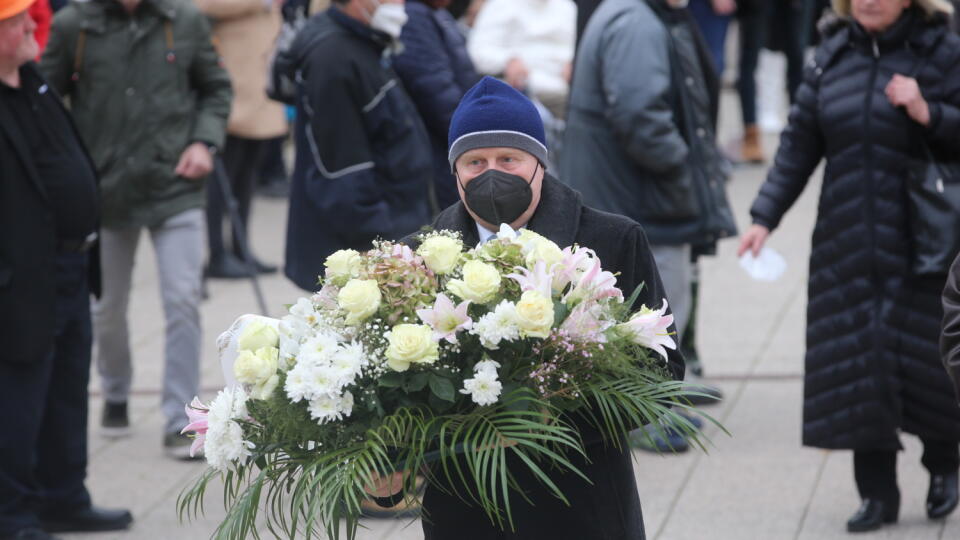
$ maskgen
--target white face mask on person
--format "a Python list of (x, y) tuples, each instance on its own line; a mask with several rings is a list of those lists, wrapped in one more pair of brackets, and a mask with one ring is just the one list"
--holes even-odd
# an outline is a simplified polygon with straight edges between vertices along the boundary
[(374, 29), (383, 32), (395, 39), (398, 39), (404, 25), (407, 21), (408, 17), (402, 4), (391, 3), (385, 4), (375, 0), (377, 6), (374, 12), (370, 18), (370, 26)]

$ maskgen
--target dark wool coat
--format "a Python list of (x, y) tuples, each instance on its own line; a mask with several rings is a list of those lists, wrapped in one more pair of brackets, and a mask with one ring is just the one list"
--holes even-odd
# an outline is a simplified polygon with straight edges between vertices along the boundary
[[(773, 167), (752, 208), (753, 221), (773, 229), (800, 194), (822, 157), (827, 161), (813, 238), (809, 269), (803, 425), (803, 444), (823, 448), (870, 450), (900, 448), (897, 429), (931, 438), (960, 440), (960, 411), (937, 351), (943, 278), (920, 278), (909, 275), (910, 238), (907, 230), (905, 184), (910, 160), (922, 157), (921, 137), (929, 143), (935, 153), (955, 159), (960, 149), (960, 39), (949, 33), (943, 19), (932, 21), (911, 10), (880, 36), (870, 36), (856, 23), (839, 21), (826, 36), (800, 86)], [(883, 91), (894, 74), (913, 75), (922, 57), (926, 60), (916, 78), (932, 112), (930, 126), (925, 129), (890, 104)]]
[[(603, 445), (598, 434), (589, 427), (580, 425), (590, 463), (572, 456), (573, 463), (592, 480), (593, 486), (572, 475), (556, 475), (551, 478), (571, 502), (569, 507), (553, 497), (517, 463), (510, 466), (534, 506), (530, 506), (515, 492), (511, 498), (516, 531), (509, 533), (498, 530), (479, 509), (428, 484), (423, 499), (425, 540), (552, 540), (562, 538), (600, 540), (638, 540), (644, 538), (641, 510), (629, 451), (623, 453)], [(576, 244), (594, 249), (606, 270), (619, 273), (617, 284), (628, 295), (640, 282), (645, 285), (636, 305), (660, 306), (665, 294), (643, 229), (630, 219), (598, 211), (583, 205), (578, 193), (548, 176), (544, 178), (541, 201), (528, 227), (561, 246)], [(466, 245), (472, 247), (479, 241), (475, 223), (461, 201), (439, 215), (433, 224), (433, 228), (460, 231)], [(682, 356), (676, 351), (669, 351), (669, 366), (672, 374), (678, 381), (683, 378), (684, 366)]]
[(294, 130), (296, 159), (292, 176), (287, 234), (285, 274), (304, 290), (315, 290), (327, 256), (339, 249), (367, 249), (377, 236), (396, 240), (430, 222), (429, 193), (432, 157), (429, 138), (416, 109), (391, 66), (391, 56), (383, 54), (389, 38), (344, 14), (337, 5), (311, 18), (297, 35), (289, 55), (290, 65), (276, 65), (298, 81), (297, 121)]
[(447, 152), (447, 139), (451, 118), (463, 95), (480, 79), (467, 52), (465, 39), (456, 22), (447, 10), (432, 8), (421, 0), (408, 0), (404, 6), (409, 19), (404, 26), (400, 38), (405, 50), (395, 58), (394, 67), (418, 110), (430, 135), (434, 167), (433, 186), (439, 209), (443, 209), (459, 200), (459, 195), (454, 177), (450, 170)]
[[(0, 230), (5, 231), (0, 236), (0, 341), (6, 345), (0, 362), (21, 363), (39, 362), (50, 354), (55, 337), (57, 236), (55, 215), (42, 179), (38, 175), (30, 149), (14, 115), (7, 103), (0, 99)], [(90, 288), (96, 295), (100, 292), (99, 251), (93, 248), (90, 252)], [(25, 69), (30, 70), (39, 80), (41, 76), (34, 65), (28, 64)], [(52, 91), (46, 95), (60, 107), (59, 97)], [(83, 148), (79, 135), (74, 129), (72, 135), (78, 145)], [(88, 159), (90, 170), (95, 175), (93, 161)], [(64, 116), (70, 121), (70, 115), (63, 109)]]

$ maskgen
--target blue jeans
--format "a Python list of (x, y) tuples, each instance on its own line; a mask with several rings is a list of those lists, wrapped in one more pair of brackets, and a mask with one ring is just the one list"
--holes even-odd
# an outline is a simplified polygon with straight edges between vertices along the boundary
[(17, 364), (0, 362), (0, 409), (3, 413), (0, 423), (0, 535), (6, 535), (23, 528), (37, 526), (39, 514), (47, 510), (61, 512), (90, 506), (90, 497), (84, 485), (87, 461), (87, 427), (88, 387), (92, 339), (88, 283), (88, 254), (72, 253), (57, 255), (57, 295), (55, 340), (48, 356)]
[(722, 75), (725, 67), (724, 56), (727, 30), (731, 17), (727, 15), (722, 16), (714, 13), (710, 0), (690, 0), (688, 8), (698, 25), (710, 51), (718, 76)]

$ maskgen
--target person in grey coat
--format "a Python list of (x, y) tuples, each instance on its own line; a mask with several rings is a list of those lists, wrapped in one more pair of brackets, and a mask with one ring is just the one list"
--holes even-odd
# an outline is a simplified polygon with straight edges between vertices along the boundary
[(585, 203), (597, 208), (629, 217), (641, 224), (648, 236), (675, 314), (678, 329), (683, 329), (691, 316), (693, 300), (691, 290), (696, 255), (713, 253), (718, 239), (736, 235), (736, 228), (725, 190), (728, 164), (715, 143), (718, 83), (709, 52), (682, 0), (605, 0), (591, 16), (581, 41), (574, 70), (564, 147), (575, 150), (562, 154), (560, 168), (567, 183), (582, 193)]

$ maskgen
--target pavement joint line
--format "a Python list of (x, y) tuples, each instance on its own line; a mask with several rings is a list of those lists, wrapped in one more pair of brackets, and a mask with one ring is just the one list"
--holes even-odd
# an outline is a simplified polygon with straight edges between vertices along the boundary
[(804, 528), (807, 516), (811, 507), (824, 472), (828, 460), (832, 452), (824, 450), (822, 459), (813, 483), (811, 487), (810, 494), (804, 507), (797, 530), (794, 536), (794, 540), (799, 540)]
[[(803, 289), (806, 279), (804, 275), (804, 279), (798, 280), (777, 313), (769, 332), (759, 348), (756, 356), (751, 363), (749, 369), (750, 374), (754, 372), (772, 345), (774, 338), (786, 319), (792, 304), (796, 297)], [(703, 458), (705, 452), (698, 452), (691, 465), (687, 470), (680, 486), (674, 495), (668, 507), (667, 512), (653, 536), (654, 540), (660, 539), (676, 508), (682, 495), (686, 489)], [(726, 408), (720, 415), (719, 422), (725, 423), (741, 399), (749, 380), (741, 380)], [(713, 428), (713, 432), (720, 428)], [(734, 436), (731, 432), (730, 436)]]

